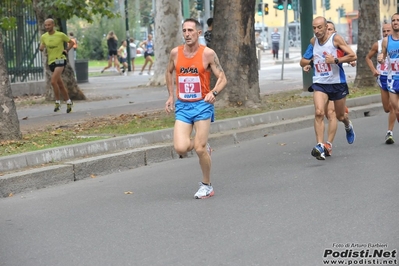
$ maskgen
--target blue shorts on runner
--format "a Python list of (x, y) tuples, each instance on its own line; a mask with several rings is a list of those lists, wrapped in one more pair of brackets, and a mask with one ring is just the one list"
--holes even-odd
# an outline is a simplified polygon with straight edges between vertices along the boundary
[(382, 90), (387, 91), (388, 91), (387, 76), (385, 75), (379, 75), (377, 78), (377, 83)]
[(175, 104), (175, 119), (189, 124), (194, 124), (194, 122), (204, 120), (211, 119), (212, 123), (214, 120), (214, 105), (207, 102), (203, 100), (192, 102), (185, 102), (178, 99)]
[(346, 97), (349, 93), (349, 89), (347, 83), (327, 84), (314, 83), (312, 86), (313, 90), (322, 92), (328, 95), (328, 99), (331, 101), (339, 100)]
[(388, 80), (387, 82), (388, 86), (387, 88), (389, 92), (396, 94), (399, 94), (399, 80)]

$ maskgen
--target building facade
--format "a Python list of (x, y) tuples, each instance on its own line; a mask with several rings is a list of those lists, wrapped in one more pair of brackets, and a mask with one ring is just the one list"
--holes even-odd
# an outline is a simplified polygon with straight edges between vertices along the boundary
[[(357, 21), (359, 13), (359, 0), (310, 0), (308, 1), (313, 1), (313, 17), (323, 16), (328, 20), (332, 21), (336, 26), (337, 31), (351, 44), (357, 44), (357, 39), (358, 25)], [(256, 13), (255, 16), (256, 25), (265, 25), (268, 30), (268, 35), (276, 28), (283, 30), (284, 26), (284, 11), (273, 8), (274, 5), (273, 0), (263, 0), (263, 4), (268, 4), (269, 8), (269, 15), (260, 15)], [(398, 5), (397, 0), (379, 0), (380, 4), (380, 23), (389, 22), (392, 15), (398, 12)], [(299, 33), (298, 29), (299, 13), (298, 8), (293, 9), (288, 11), (289, 32), (288, 37), (291, 42), (300, 39), (297, 33)], [(326, 1), (330, 2), (328, 11), (328, 2), (326, 6)], [(301, 0), (297, 0), (298, 4)]]

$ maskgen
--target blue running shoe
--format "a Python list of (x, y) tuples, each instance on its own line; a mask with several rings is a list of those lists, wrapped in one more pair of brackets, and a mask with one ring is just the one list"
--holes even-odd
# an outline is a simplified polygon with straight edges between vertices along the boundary
[(322, 144), (318, 144), (312, 149), (311, 154), (312, 156), (316, 157), (317, 160), (325, 160), (325, 156), (324, 147), (323, 148)]
[(349, 129), (345, 129), (346, 131), (346, 138), (348, 143), (351, 144), (355, 141), (355, 134), (352, 123), (350, 120)]

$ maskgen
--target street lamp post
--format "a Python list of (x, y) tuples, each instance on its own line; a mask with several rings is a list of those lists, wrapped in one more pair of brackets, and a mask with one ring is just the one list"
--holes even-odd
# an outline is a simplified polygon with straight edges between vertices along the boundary
[[(304, 54), (309, 44), (309, 40), (313, 37), (312, 25), (313, 15), (313, 5), (312, 1), (304, 0), (300, 0), (300, 6), (299, 11), (300, 9), (301, 37), (301, 54)], [(302, 70), (303, 88), (306, 92), (308, 88), (312, 83), (312, 74), (307, 73), (303, 71)]]
[(128, 71), (131, 71), (131, 67), (130, 52), (130, 44), (129, 46), (130, 38), (129, 30), (128, 13), (128, 1), (126, 0), (124, 1), (125, 7), (125, 20), (126, 32), (126, 36), (127, 48), (126, 46), (127, 51), (127, 55)]

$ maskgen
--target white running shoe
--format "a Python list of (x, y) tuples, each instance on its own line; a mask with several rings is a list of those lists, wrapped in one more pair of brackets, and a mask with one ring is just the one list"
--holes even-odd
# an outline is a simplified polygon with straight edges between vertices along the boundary
[(388, 144), (393, 144), (394, 142), (392, 131), (388, 131), (385, 138), (385, 143)]
[(201, 182), (199, 182), (199, 186), (200, 186), (199, 190), (195, 193), (194, 198), (197, 199), (203, 199), (208, 198), (214, 195), (214, 191), (212, 186), (210, 185), (205, 185)]

